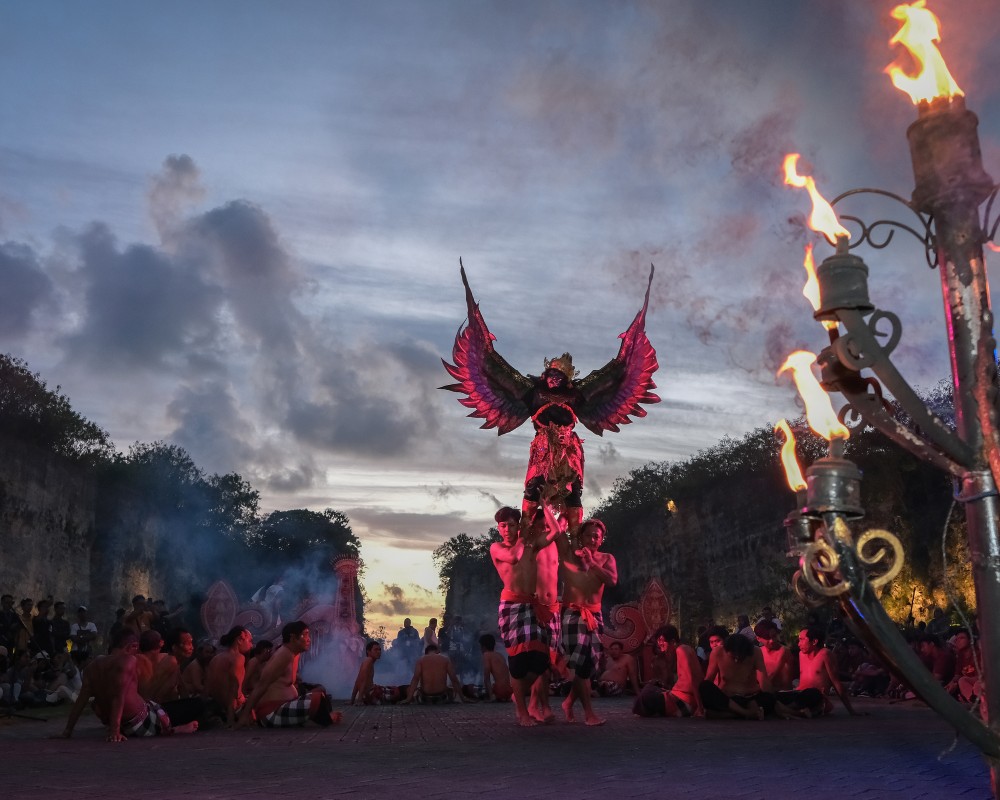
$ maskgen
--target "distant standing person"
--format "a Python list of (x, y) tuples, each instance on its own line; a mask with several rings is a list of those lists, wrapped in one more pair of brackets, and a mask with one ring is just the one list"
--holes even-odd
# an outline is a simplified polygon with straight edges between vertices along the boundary
[(439, 647), (439, 643), (437, 633), (437, 628), (438, 622), (436, 618), (430, 618), (428, 625), (424, 630), (422, 641), (423, 648), (432, 645)]

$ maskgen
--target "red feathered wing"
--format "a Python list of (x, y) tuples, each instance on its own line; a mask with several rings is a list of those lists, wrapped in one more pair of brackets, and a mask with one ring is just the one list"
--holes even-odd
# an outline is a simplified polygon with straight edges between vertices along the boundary
[(498, 436), (511, 431), (525, 422), (532, 414), (524, 399), (534, 386), (528, 379), (512, 367), (494, 350), (493, 343), (496, 337), (490, 332), (479, 310), (460, 259), (461, 274), (466, 293), (468, 312), (467, 326), (459, 329), (453, 349), (454, 364), (441, 360), (449, 374), (459, 382), (440, 388), (466, 395), (458, 401), (473, 411), (468, 416), (485, 420), (481, 428), (497, 428)]
[(631, 423), (629, 416), (644, 417), (647, 413), (640, 403), (658, 403), (661, 399), (650, 391), (657, 388), (651, 377), (658, 367), (655, 351), (645, 333), (645, 320), (654, 270), (652, 264), (643, 306), (628, 329), (619, 337), (622, 341), (618, 355), (602, 368), (594, 371), (576, 384), (585, 399), (576, 409), (579, 420), (591, 431), (600, 436), (607, 430), (618, 432), (620, 425)]

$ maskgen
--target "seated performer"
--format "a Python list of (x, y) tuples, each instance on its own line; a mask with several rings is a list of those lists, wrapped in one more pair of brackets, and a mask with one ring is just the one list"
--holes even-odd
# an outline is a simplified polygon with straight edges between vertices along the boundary
[(591, 679), (599, 661), (602, 648), (600, 635), (603, 631), (601, 603), (605, 586), (614, 586), (617, 582), (617, 566), (614, 556), (599, 551), (606, 532), (604, 524), (595, 518), (581, 524), (577, 537), (578, 550), (566, 548), (561, 560), (561, 574), (564, 583), (562, 625), (562, 643), (567, 667), (573, 675), (572, 689), (562, 705), (567, 721), (574, 722), (573, 705), (578, 698), (583, 708), (586, 724), (592, 726), (603, 725), (605, 721), (594, 713), (591, 701)]
[(425, 654), (416, 663), (412, 680), (408, 688), (406, 697), (400, 704), (408, 704), (415, 701), (424, 704), (435, 704), (454, 701), (465, 702), (462, 687), (456, 675), (450, 659), (440, 653), (438, 646), (432, 644), (425, 647)]
[(362, 661), (349, 701), (353, 705), (374, 705), (386, 702), (394, 702), (399, 699), (397, 687), (386, 687), (375, 684), (374, 680), (375, 664), (381, 658), (382, 650), (380, 643), (376, 641), (369, 641), (365, 648), (366, 658)]
[(61, 738), (69, 738), (88, 700), (93, 699), (92, 708), (99, 719), (108, 726), (107, 742), (124, 742), (127, 736), (148, 736), (177, 733), (192, 733), (197, 730), (197, 722), (174, 727), (161, 707), (153, 701), (146, 701), (139, 695), (136, 662), (139, 645), (138, 635), (126, 627), (112, 640), (110, 653), (95, 660), (84, 669), (82, 687), (70, 711), (64, 731), (60, 734)]
[(602, 696), (619, 696), (628, 691), (632, 694), (639, 694), (639, 687), (635, 659), (630, 655), (624, 653), (622, 643), (615, 641), (610, 644), (604, 670), (598, 678), (597, 691)]
[(686, 716), (702, 716), (702, 710), (699, 693), (699, 687), (704, 678), (700, 661), (692, 647), (680, 643), (679, 633), (674, 625), (664, 625), (654, 633), (654, 640), (661, 651), (672, 656), (676, 665), (677, 680), (668, 690), (651, 682), (646, 684), (633, 705), (633, 713), (642, 716), (660, 716), (669, 717)]
[(753, 630), (760, 645), (768, 675), (771, 679), (773, 688), (777, 691), (791, 690), (792, 686), (792, 655), (780, 641), (778, 628), (774, 623), (766, 620), (758, 623)]
[(824, 634), (820, 628), (806, 628), (801, 631), (798, 638), (799, 652), (800, 678), (797, 691), (781, 692), (777, 696), (779, 701), (796, 712), (798, 716), (812, 717), (831, 713), (834, 707), (827, 697), (827, 691), (832, 687), (851, 716), (861, 715), (853, 707), (848, 694), (840, 681), (831, 651), (823, 646)]
[(235, 626), (219, 639), (222, 649), (216, 654), (208, 666), (205, 678), (205, 687), (208, 695), (216, 705), (220, 713), (225, 716), (227, 725), (233, 726), (246, 701), (242, 688), (245, 677), (246, 654), (250, 652), (253, 646), (252, 634), (244, 626)]
[(316, 687), (300, 697), (297, 687), (298, 667), (301, 654), (310, 650), (311, 640), (308, 625), (301, 620), (288, 623), (282, 628), (282, 645), (274, 654), (265, 666), (255, 687), (238, 717), (238, 727), (247, 726), (252, 718), (256, 718), (258, 724), (267, 727), (288, 727), (303, 726), (310, 720), (323, 727), (340, 722), (342, 713), (332, 711), (331, 700), (321, 687)]
[[(762, 720), (766, 714), (776, 711), (776, 701), (759, 648), (745, 636), (736, 632), (727, 638), (722, 648), (712, 650), (705, 680), (699, 685), (699, 695), (707, 718), (735, 718)], [(719, 684), (714, 683), (719, 677)]]
[(496, 638), (490, 634), (485, 634), (479, 638), (479, 642), (482, 654), (482, 670), (485, 699), (497, 702), (505, 702), (510, 701), (513, 695), (513, 690), (510, 673), (506, 659), (501, 655), (495, 652)]

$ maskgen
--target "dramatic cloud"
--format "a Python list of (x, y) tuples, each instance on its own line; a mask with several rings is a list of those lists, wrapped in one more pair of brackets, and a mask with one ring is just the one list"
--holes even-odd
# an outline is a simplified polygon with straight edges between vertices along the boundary
[(14, 242), (0, 243), (0, 275), (3, 279), (3, 290), (0, 294), (0, 336), (18, 338), (26, 334), (31, 327), (33, 314), (53, 299), (54, 290), (53, 283), (43, 269), (35, 252), (28, 246)]

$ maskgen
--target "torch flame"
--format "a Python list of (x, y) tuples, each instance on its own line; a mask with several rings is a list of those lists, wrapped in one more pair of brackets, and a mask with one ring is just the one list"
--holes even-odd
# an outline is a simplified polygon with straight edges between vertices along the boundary
[[(810, 302), (814, 310), (818, 310), (820, 306), (820, 294), (813, 255), (813, 245), (810, 243), (805, 246), (805, 255), (803, 265), (807, 274), (807, 279), (802, 292), (803, 296)], [(834, 320), (822, 320), (823, 327), (828, 330), (834, 330), (838, 328), (838, 323)]]
[(839, 420), (833, 410), (829, 395), (823, 390), (811, 369), (816, 360), (816, 355), (807, 351), (797, 351), (789, 355), (777, 374), (779, 375), (791, 369), (795, 384), (805, 403), (807, 421), (814, 432), (828, 441), (834, 438), (849, 438), (849, 431)]
[(812, 200), (813, 206), (808, 223), (812, 229), (824, 234), (832, 243), (839, 237), (849, 238), (849, 233), (840, 223), (831, 205), (819, 193), (811, 176), (799, 176), (796, 169), (800, 154), (792, 153), (785, 157), (783, 165), (786, 184), (798, 188), (806, 188)]
[(965, 95), (952, 77), (934, 41), (940, 41), (939, 19), (925, 7), (925, 0), (918, 0), (910, 5), (900, 5), (893, 9), (891, 16), (902, 23), (900, 30), (890, 39), (890, 45), (901, 44), (908, 50), (917, 67), (917, 75), (909, 76), (897, 61), (887, 67), (885, 72), (889, 74), (894, 85), (909, 95), (915, 104), (938, 97), (950, 98)]
[(795, 451), (795, 440), (794, 435), (786, 419), (781, 419), (774, 427), (775, 433), (782, 432), (784, 436), (784, 442), (781, 449), (781, 458), (789, 487), (796, 492), (805, 490), (807, 486), (796, 458)]

